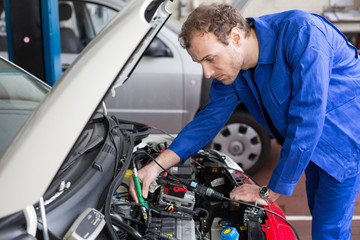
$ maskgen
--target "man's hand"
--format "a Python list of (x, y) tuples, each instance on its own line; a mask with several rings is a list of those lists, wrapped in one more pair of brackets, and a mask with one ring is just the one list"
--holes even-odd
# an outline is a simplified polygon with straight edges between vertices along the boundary
[[(139, 179), (142, 184), (142, 194), (144, 199), (147, 199), (150, 184), (154, 181), (163, 170), (163, 169), (158, 166), (153, 160), (152, 162), (147, 165), (138, 171), (138, 175)], [(175, 165), (180, 162), (180, 157), (172, 151), (170, 150), (166, 150), (158, 156), (155, 160), (165, 169), (168, 169), (174, 165)], [(137, 194), (135, 187), (134, 180), (133, 182), (133, 177), (130, 177), (130, 183), (129, 190), (130, 194), (134, 200), (138, 203), (138, 199)]]
[[(234, 189), (230, 192), (230, 198), (236, 200), (238, 200), (246, 202), (256, 202), (260, 205), (264, 205), (265, 206), (269, 204), (262, 198), (261, 198), (259, 194), (260, 188), (259, 186), (250, 184), (244, 184)], [(280, 197), (280, 194), (274, 192), (270, 190), (270, 192), (269, 196), (271, 201), (274, 202)]]

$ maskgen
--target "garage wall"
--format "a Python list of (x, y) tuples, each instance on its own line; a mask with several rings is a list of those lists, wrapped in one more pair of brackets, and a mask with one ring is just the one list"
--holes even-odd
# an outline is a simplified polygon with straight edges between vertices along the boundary
[(317, 1), (311, 0), (293, 1), (285, 0), (252, 0), (244, 9), (242, 14), (246, 17), (252, 16), (257, 17), (265, 14), (279, 12), (294, 9), (299, 9), (317, 13), (322, 13), (324, 6), (328, 6), (331, 2), (328, 0), (315, 0)]
[[(330, 0), (297, 0), (293, 1), (285, 0), (249, 0), (249, 1), (242, 11), (244, 17), (257, 17), (266, 14), (278, 12), (293, 9), (300, 9), (317, 13), (321, 14), (325, 6), (330, 6)], [(174, 13), (173, 16), (181, 20), (182, 20), (186, 17), (189, 12), (201, 3), (206, 2), (211, 2), (208, 0), (181, 0), (176, 4), (171, 4), (172, 7), (169, 9)], [(221, 2), (232, 3), (234, 0), (213, 0), (211, 1)], [(355, 0), (355, 6), (359, 6), (360, 0)]]

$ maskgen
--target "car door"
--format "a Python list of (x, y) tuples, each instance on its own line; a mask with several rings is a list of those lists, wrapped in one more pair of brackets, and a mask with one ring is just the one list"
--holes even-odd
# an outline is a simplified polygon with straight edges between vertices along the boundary
[[(170, 133), (178, 133), (184, 125), (183, 119), (185, 111), (184, 108), (183, 65), (181, 56), (178, 51), (179, 47), (176, 33), (171, 30), (164, 27), (161, 31), (158, 36), (151, 44), (148, 50), (144, 55), (129, 80), (125, 83), (123, 87), (115, 89), (115, 96), (110, 95), (105, 100), (108, 113), (122, 119), (133, 120), (140, 122), (144, 122)], [(113, 16), (116, 12), (106, 1), (99, 3), (96, 1), (82, 1), (75, 0), (71, 1), (59, 1), (60, 30), (62, 49), (62, 62), (63, 70), (70, 66), (83, 49), (95, 36), (101, 29)]]
[(183, 126), (184, 106), (184, 89), (183, 62), (177, 46), (174, 44), (178, 44), (177, 35), (165, 26), (161, 31), (158, 36), (151, 44), (139, 63), (136, 69), (132, 74), (128, 81), (124, 83), (122, 87), (115, 89), (116, 96), (109, 95), (105, 100), (108, 113), (123, 119), (131, 119), (140, 122), (145, 122), (154, 127), (159, 128), (169, 133), (178, 133)]

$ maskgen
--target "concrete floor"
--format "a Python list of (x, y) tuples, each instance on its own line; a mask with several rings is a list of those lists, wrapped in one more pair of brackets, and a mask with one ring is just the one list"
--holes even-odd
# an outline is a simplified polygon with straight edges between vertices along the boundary
[[(305, 186), (305, 176), (303, 175), (297, 185), (291, 197), (282, 196), (276, 201), (279, 205), (288, 219), (295, 228), (301, 240), (311, 240), (311, 216), (307, 204), (307, 200)], [(271, 176), (273, 169), (275, 168), (279, 158), (281, 146), (273, 140), (272, 143), (271, 153), (271, 157), (262, 170), (252, 177), (260, 186), (267, 184)], [(358, 197), (355, 206), (354, 215), (354, 219), (352, 223), (352, 239), (360, 239), (360, 197)], [(300, 218), (301, 220), (296, 220)]]

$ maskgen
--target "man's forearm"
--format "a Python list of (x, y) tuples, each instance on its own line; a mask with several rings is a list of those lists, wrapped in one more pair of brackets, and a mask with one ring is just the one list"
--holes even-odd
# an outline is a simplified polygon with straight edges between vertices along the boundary
[[(157, 163), (163, 167), (164, 169), (168, 169), (177, 164), (180, 162), (180, 158), (176, 153), (169, 149), (167, 149), (159, 155), (156, 159)], [(155, 170), (159, 173), (160, 173), (164, 170), (158, 166), (154, 161), (153, 160), (150, 164), (151, 164), (153, 168), (154, 164), (155, 165), (158, 167), (154, 167)]]

